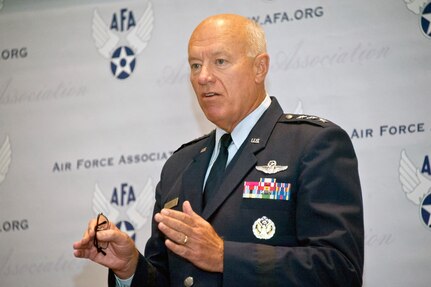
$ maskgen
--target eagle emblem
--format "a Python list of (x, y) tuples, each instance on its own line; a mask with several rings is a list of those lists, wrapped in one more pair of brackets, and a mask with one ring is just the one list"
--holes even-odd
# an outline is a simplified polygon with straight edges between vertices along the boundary
[(255, 221), (252, 228), (254, 234), (256, 238), (261, 239), (267, 240), (273, 237), (275, 233), (276, 228), (274, 222), (270, 219), (265, 216), (263, 216)]

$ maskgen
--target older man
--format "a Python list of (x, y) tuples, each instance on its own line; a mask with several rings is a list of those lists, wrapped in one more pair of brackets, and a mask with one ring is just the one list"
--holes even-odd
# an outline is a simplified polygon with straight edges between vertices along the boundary
[(130, 238), (104, 219), (91, 220), (83, 238), (74, 244), (76, 257), (88, 258), (110, 268), (109, 285), (122, 286), (360, 286), (362, 282), (363, 260), (363, 223), (362, 202), (356, 157), (348, 135), (336, 125), (316, 116), (284, 114), (276, 99), (267, 96), (264, 83), (269, 67), (269, 58), (263, 31), (257, 24), (241, 16), (223, 14), (207, 18), (192, 32), (188, 49), (191, 72), (190, 78), (199, 103), (207, 118), (217, 126), (216, 131), (180, 147), (165, 164), (157, 187), (152, 234), (146, 246), (145, 255), (140, 254)]

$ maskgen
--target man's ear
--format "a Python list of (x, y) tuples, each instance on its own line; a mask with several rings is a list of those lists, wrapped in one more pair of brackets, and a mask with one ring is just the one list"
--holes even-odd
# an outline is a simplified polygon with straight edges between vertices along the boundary
[(264, 82), (269, 69), (269, 65), (270, 61), (269, 56), (267, 53), (263, 53), (257, 56), (256, 56), (254, 64), (256, 72), (256, 74), (255, 79), (256, 83), (260, 83)]

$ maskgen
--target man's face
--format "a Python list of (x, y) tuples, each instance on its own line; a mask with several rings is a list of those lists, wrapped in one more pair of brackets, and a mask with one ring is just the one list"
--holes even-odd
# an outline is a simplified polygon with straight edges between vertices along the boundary
[(211, 23), (198, 27), (193, 34), (189, 43), (189, 62), (191, 69), (190, 79), (200, 105), (207, 118), (217, 126), (229, 132), (231, 132), (237, 124), (259, 105), (262, 99), (262, 95), (260, 95), (256, 85), (256, 69), (254, 65), (255, 58), (247, 56), (246, 43), (244, 33), (237, 31), (236, 25), (217, 20), (217, 23)]

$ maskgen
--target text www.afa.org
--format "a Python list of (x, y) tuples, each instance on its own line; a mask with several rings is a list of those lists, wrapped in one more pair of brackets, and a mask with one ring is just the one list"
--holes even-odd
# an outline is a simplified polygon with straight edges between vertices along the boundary
[(288, 22), (304, 20), (309, 20), (322, 17), (324, 14), (324, 10), (322, 6), (316, 6), (318, 7), (305, 8), (288, 11), (269, 13), (265, 15), (252, 16), (248, 18), (256, 22), (261, 25), (266, 25), (286, 23)]

